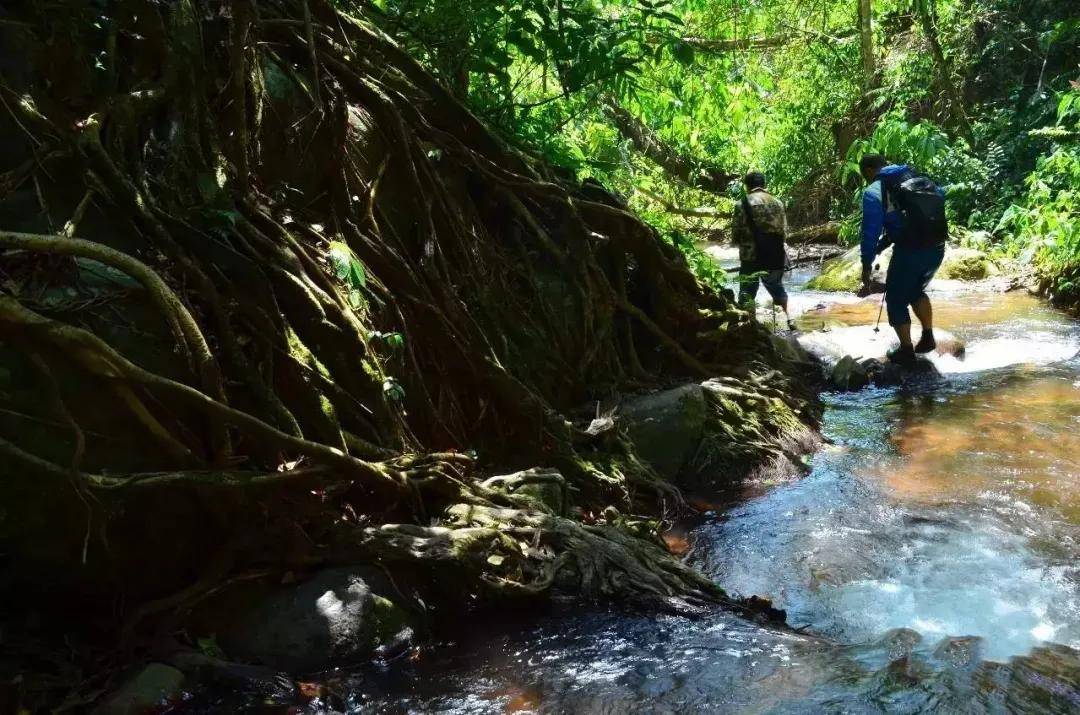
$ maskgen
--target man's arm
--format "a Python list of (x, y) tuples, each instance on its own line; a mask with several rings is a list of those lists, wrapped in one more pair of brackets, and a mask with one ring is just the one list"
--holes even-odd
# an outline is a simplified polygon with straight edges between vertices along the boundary
[(746, 222), (741, 202), (736, 202), (732, 218), (731, 244), (738, 246), (743, 242), (744, 234), (748, 232), (748, 228)]
[(884, 226), (884, 213), (881, 195), (881, 183), (875, 183), (868, 187), (863, 196), (863, 210), (861, 234), (861, 246), (862, 276), (863, 287), (868, 289), (873, 263), (878, 253), (879, 242)]

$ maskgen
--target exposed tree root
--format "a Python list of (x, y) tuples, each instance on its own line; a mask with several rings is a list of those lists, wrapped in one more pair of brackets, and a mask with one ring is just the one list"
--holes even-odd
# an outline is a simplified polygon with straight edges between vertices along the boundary
[[(507, 147), (382, 32), (322, 0), (112, 2), (108, 33), (94, 29), (99, 4), (15, 2), (0, 39), (26, 58), (25, 68), (0, 78), (0, 133), (11, 139), (10, 166), (0, 166), (0, 207), (36, 206), (14, 225), (0, 226), (0, 498), (20, 505), (19, 518), (0, 521), (5, 550), (31, 575), (49, 569), (62, 584), (105, 604), (123, 592), (129, 609), (201, 583), (205, 550), (246, 537), (216, 578), (233, 570), (311, 568), (333, 560), (323, 548), (394, 562), (416, 561), (485, 583), (493, 594), (570, 594), (650, 603), (718, 601), (723, 593), (625, 523), (586, 527), (570, 519), (576, 508), (661, 511), (682, 501), (620, 438), (591, 433), (565, 416), (571, 408), (628, 388), (717, 375), (748, 374), (750, 362), (774, 371), (770, 386), (744, 384), (736, 401), (748, 416), (781, 399), (807, 424), (816, 418), (798, 368), (777, 352), (765, 330), (727, 300), (697, 284), (681, 255), (638, 218), (594, 189), (558, 182), (548, 167)], [(767, 418), (759, 430), (716, 437), (752, 441), (738, 458), (760, 458), (774, 448)], [(49, 377), (48, 400), (16, 378), (26, 369)], [(493, 480), (492, 473), (540, 467)]]

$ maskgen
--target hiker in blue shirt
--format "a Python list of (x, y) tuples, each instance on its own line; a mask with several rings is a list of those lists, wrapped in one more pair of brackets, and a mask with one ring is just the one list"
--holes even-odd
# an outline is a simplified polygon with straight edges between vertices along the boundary
[[(925, 291), (943, 261), (947, 234), (943, 192), (928, 179), (917, 176), (907, 165), (889, 165), (881, 155), (867, 154), (860, 162), (861, 173), (869, 185), (864, 193), (861, 244), (862, 274), (862, 296), (869, 293), (874, 258), (891, 245), (895, 246), (887, 274), (885, 300), (889, 323), (895, 329), (901, 345), (889, 353), (889, 360), (904, 364), (913, 364), (917, 353), (927, 353), (937, 348), (933, 333), (933, 314), (931, 302)], [(922, 333), (917, 344), (912, 343), (910, 305), (922, 326)]]

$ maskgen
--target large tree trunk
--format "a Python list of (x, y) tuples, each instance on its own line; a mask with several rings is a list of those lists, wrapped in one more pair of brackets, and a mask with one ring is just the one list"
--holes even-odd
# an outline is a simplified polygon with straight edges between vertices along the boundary
[(860, 51), (863, 85), (864, 91), (868, 91), (876, 85), (876, 63), (873, 34), (873, 17), (872, 0), (858, 0), (858, 26), (860, 41)]

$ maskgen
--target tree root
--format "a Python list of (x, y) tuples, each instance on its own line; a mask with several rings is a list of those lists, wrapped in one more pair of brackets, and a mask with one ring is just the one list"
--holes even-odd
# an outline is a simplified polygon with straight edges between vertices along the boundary
[[(0, 79), (0, 128), (10, 129), (13, 169), (0, 173), (0, 205), (23, 191), (72, 217), (61, 236), (44, 219), (0, 232), (0, 250), (83, 257), (113, 267), (141, 283), (154, 310), (120, 300), (82, 310), (32, 310), (35, 296), (79, 281), (79, 273), (41, 275), (0, 288), (0, 361), (38, 355), (55, 375), (47, 405), (0, 389), (0, 403), (36, 417), (48, 409), (67, 427), (53, 443), (27, 440), (0, 421), (0, 452), (15, 476), (0, 483), (69, 488), (73, 478), (109, 507), (135, 500), (146, 509), (122, 509), (127, 542), (96, 567), (141, 585), (124, 597), (149, 602), (179, 591), (201, 570), (201, 538), (227, 544), (240, 531), (259, 534), (265, 548), (242, 551), (228, 567), (242, 572), (287, 562), (280, 533), (303, 533), (314, 553), (333, 540), (342, 557), (421, 563), (492, 596), (574, 594), (652, 604), (719, 602), (721, 591), (625, 525), (584, 526), (570, 515), (601, 513), (607, 506), (658, 513), (680, 506), (682, 496), (639, 461), (622, 438), (589, 433), (566, 418), (566, 409), (633, 388), (720, 375), (742, 378), (717, 394), (751, 419), (716, 440), (747, 440), (737, 458), (770, 456), (780, 435), (815, 419), (794, 394), (795, 373), (772, 349), (767, 331), (696, 281), (681, 255), (632, 213), (506, 145), (375, 25), (325, 0), (234, 2), (226, 14), (207, 0), (164, 3), (124, 0), (110, 27), (110, 36), (144, 38), (107, 46), (105, 81), (83, 72), (84, 58), (101, 54), (93, 32), (57, 47), (54, 28), (82, 22), (75, 5), (24, 3), (12, 10), (12, 29), (28, 52), (25, 70)], [(184, 550), (148, 584), (140, 567), (138, 534), (157, 534), (163, 512)], [(136, 460), (117, 453), (91, 427), (98, 402), (121, 406), (119, 415), (154, 437), (130, 442)], [(68, 557), (69, 532), (85, 536), (82, 521), (42, 529), (56, 564)], [(778, 392), (746, 375), (780, 369)], [(101, 87), (86, 97), (72, 86)], [(377, 527), (387, 521), (425, 523)]]

